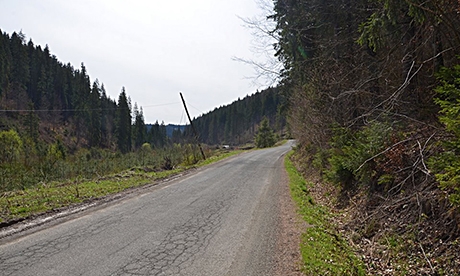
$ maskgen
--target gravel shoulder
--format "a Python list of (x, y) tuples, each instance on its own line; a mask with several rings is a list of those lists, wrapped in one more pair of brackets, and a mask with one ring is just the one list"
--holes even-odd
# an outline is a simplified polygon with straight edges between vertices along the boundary
[(297, 208), (290, 194), (289, 184), (289, 180), (286, 172), (283, 170), (280, 186), (280, 193), (278, 205), (279, 206), (280, 222), (280, 233), (277, 244), (276, 251), (277, 249), (276, 260), (275, 275), (280, 276), (297, 276), (304, 275), (300, 269), (302, 262), (300, 251), (301, 234), (306, 226), (297, 212)]

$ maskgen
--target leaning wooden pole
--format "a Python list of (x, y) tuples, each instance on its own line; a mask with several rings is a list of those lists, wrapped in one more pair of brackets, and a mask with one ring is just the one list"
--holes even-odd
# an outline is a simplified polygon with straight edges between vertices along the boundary
[(207, 160), (206, 159), (205, 155), (198, 138), (198, 134), (196, 130), (193, 125), (192, 121), (187, 108), (184, 98), (181, 92), (180, 91), (180, 96), (182, 100), (186, 113), (193, 131), (195, 135), (195, 138), (197, 142), (203, 158), (203, 160)]

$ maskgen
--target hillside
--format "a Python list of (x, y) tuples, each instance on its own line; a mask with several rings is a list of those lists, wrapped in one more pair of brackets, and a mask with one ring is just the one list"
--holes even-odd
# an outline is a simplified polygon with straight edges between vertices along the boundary
[(285, 116), (286, 100), (278, 88), (269, 88), (245, 97), (225, 106), (220, 107), (193, 120), (195, 126), (202, 142), (212, 145), (221, 143), (236, 145), (252, 142), (256, 133), (258, 125), (264, 117), (268, 119), (271, 128), (281, 136), (285, 135), (286, 120)]
[(159, 127), (152, 128), (155, 133), (148, 133), (144, 121), (142, 107), (138, 107), (136, 103), (132, 104), (129, 96), (123, 86), (120, 90), (119, 98), (115, 100), (108, 97), (104, 86), (97, 79), (91, 82), (83, 62), (78, 70), (70, 64), (63, 64), (52, 54), (47, 45), (43, 50), (41, 46), (35, 46), (31, 38), (27, 43), (24, 34), (14, 32), (11, 36), (0, 31), (0, 130), (6, 130), (15, 129), (23, 139), (30, 139), (35, 143), (51, 144), (60, 141), (69, 151), (74, 152), (81, 148), (102, 148), (127, 152), (138, 148), (145, 142), (163, 146), (166, 144), (166, 133), (162, 132)]
[(97, 79), (91, 82), (83, 62), (78, 70), (70, 64), (63, 64), (51, 53), (48, 47), (35, 46), (31, 39), (26, 43), (24, 34), (20, 33), (7, 34), (0, 31), (0, 192), (20, 190), (52, 182), (98, 177), (102, 175), (115, 173), (138, 166), (150, 166), (150, 170), (159, 170), (172, 167), (182, 162), (182, 157), (179, 149), (175, 152), (164, 150), (171, 143), (167, 135), (165, 126), (155, 123), (148, 130), (145, 124), (142, 107), (132, 104), (129, 96), (123, 86), (117, 100), (109, 98), (104, 87)]

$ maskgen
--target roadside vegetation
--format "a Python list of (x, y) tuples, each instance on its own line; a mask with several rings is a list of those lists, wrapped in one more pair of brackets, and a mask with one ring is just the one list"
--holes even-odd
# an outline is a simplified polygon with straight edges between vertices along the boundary
[(294, 152), (291, 152), (285, 159), (285, 164), (290, 180), (290, 184), (291, 194), (298, 207), (298, 211), (307, 224), (306, 230), (302, 235), (300, 248), (303, 261), (302, 271), (307, 275), (366, 275), (365, 268), (363, 263), (353, 250), (346, 238), (343, 238), (333, 218), (341, 214), (335, 214), (325, 205), (317, 201), (313, 194), (309, 191), (315, 186), (312, 182), (307, 182), (297, 170), (290, 158)]
[[(63, 177), (50, 181), (43, 180), (32, 185), (11, 187), (7, 190), (3, 189), (0, 194), (0, 223), (7, 224), (42, 213), (51, 212), (73, 205), (98, 199), (133, 188), (154, 183), (162, 179), (170, 177), (190, 169), (206, 165), (241, 152), (237, 150), (232, 151), (212, 150), (206, 150), (208, 158), (200, 161), (198, 149), (191, 145), (175, 145), (174, 147), (157, 152), (149, 149), (145, 146), (143, 151), (132, 153), (111, 158), (103, 157), (95, 158), (89, 154), (84, 156), (84, 161), (78, 164), (72, 163), (75, 157), (71, 157), (55, 168), (55, 171), (69, 167), (79, 167), (83, 173), (76, 176)], [(112, 169), (104, 171), (103, 167), (109, 167)]]

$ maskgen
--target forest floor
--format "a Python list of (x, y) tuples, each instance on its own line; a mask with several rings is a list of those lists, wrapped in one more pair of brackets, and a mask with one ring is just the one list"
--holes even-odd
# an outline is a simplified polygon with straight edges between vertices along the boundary
[(365, 264), (367, 273), (371, 275), (460, 275), (460, 213), (458, 209), (450, 204), (447, 194), (440, 190), (434, 182), (426, 181), (422, 185), (408, 187), (391, 196), (383, 192), (371, 192), (363, 188), (352, 190), (341, 190), (338, 186), (324, 182), (317, 171), (300, 166), (297, 159), (298, 168), (307, 181), (313, 183), (309, 187), (309, 192), (317, 204), (326, 205), (333, 214), (332, 219), (338, 231), (348, 242)]

